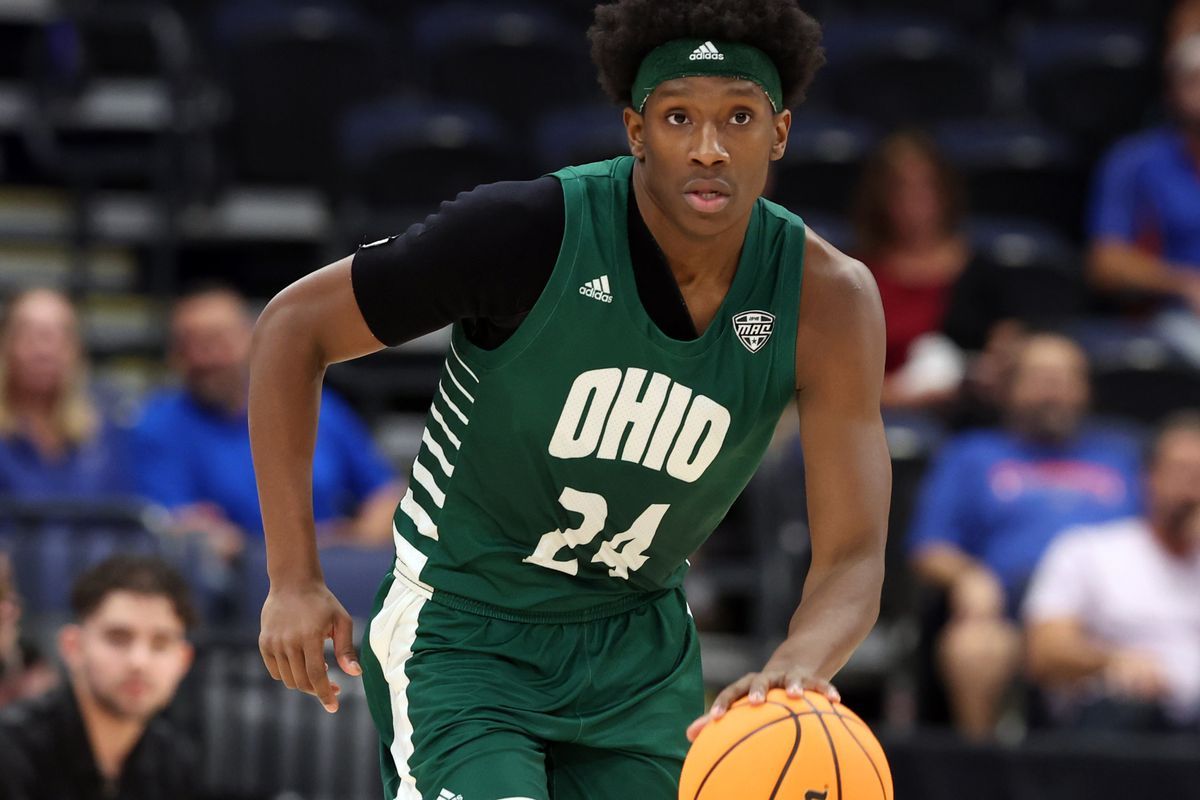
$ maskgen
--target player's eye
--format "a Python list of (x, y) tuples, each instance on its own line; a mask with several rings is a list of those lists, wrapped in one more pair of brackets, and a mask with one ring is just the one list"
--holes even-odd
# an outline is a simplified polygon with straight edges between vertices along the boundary
[(731, 120), (735, 125), (743, 126), (748, 125), (752, 119), (751, 113), (744, 111), (739, 111), (734, 114)]
[(688, 121), (687, 115), (682, 112), (672, 112), (667, 115), (667, 122), (672, 125), (685, 125)]

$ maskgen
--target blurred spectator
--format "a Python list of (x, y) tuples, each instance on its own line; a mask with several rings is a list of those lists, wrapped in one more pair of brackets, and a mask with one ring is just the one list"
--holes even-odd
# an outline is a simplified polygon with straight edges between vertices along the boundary
[(886, 139), (866, 164), (856, 203), (857, 255), (872, 270), (879, 287), (887, 321), (886, 377), (883, 395), (884, 406), (909, 407), (931, 404), (949, 398), (962, 378), (963, 360), (954, 345), (940, 333), (954, 284), (970, 260), (970, 251), (961, 227), (963, 211), (962, 194), (955, 176), (927, 137), (914, 133), (896, 133)]
[(1132, 137), (1118, 144), (1102, 164), (1092, 200), (1089, 265), (1090, 278), (1097, 288), (1106, 291), (1132, 291), (1155, 294), (1170, 300), (1154, 322), (1157, 332), (1193, 363), (1200, 363), (1200, 247), (1200, 31), (1180, 39), (1169, 51), (1167, 65), (1169, 105), (1174, 119), (1173, 124)]
[(1073, 530), (1053, 543), (1034, 576), (1024, 610), (1028, 631), (1028, 663), (1031, 676), (1045, 687), (1059, 721), (1082, 728), (1159, 729), (1184, 728), (1200, 731), (1200, 414), (1190, 413), (1168, 419), (1156, 440), (1147, 475), (1147, 516)]
[(195, 617), (184, 579), (164, 563), (143, 557), (116, 556), (86, 571), (71, 589), (75, 622), (59, 631), (59, 649), (67, 668), (67, 685), (41, 697), (9, 706), (0, 713), (0, 796), (12, 800), (90, 800), (97, 798), (187, 798), (195, 796), (199, 765), (194, 749), (165, 720), (155, 718), (168, 705), (192, 661), (193, 649), (186, 637)]
[(1166, 41), (1168, 52), (1180, 41), (1194, 34), (1200, 34), (1200, 0), (1179, 0), (1174, 6), (1168, 19)]
[(1122, 518), (1138, 511), (1138, 456), (1136, 446), (1123, 438), (1080, 428), (1090, 395), (1087, 359), (1075, 344), (1062, 336), (1043, 334), (1029, 337), (1021, 348), (1007, 386), (1004, 428), (964, 434), (949, 443), (937, 458), (919, 496), (910, 543), (915, 569), (923, 579), (946, 593), (948, 620), (938, 639), (936, 655), (957, 727), (965, 734), (982, 739), (993, 732), (1002, 698), (1019, 666), (1019, 634), (1013, 618), (1023, 588), (1048, 543), (1065, 527)]
[[(137, 428), (137, 465), (141, 490), (150, 499), (174, 511), (179, 529), (206, 534), (216, 552), (230, 558), (243, 548), (247, 536), (261, 542), (262, 525), (252, 461), (247, 420), (248, 360), (253, 321), (243, 298), (230, 288), (208, 287), (189, 294), (177, 303), (170, 322), (170, 359), (184, 386), (151, 399)], [(401, 494), (394, 473), (370, 440), (368, 431), (345, 403), (329, 391), (323, 392), (313, 471), (313, 506), (323, 543), (350, 542), (377, 544), (392, 541), (392, 517)]]
[(133, 488), (124, 433), (105, 420), (88, 393), (87, 371), (76, 312), (66, 297), (51, 289), (36, 289), (17, 295), (9, 304), (0, 332), (0, 493), (28, 498), (73, 496), (88, 497), (130, 493)]
[(11, 563), (5, 553), (0, 552), (0, 708), (14, 701), (34, 696), (50, 689), (57, 683), (57, 674), (40, 655), (33, 644), (22, 637), (20, 624), (22, 609), (19, 596), (12, 575)]

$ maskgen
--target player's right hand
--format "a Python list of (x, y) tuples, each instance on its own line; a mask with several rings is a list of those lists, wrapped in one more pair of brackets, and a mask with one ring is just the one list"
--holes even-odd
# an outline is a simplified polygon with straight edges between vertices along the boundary
[(273, 679), (282, 681), (286, 686), (316, 696), (329, 713), (337, 712), (340, 687), (330, 680), (324, 654), (325, 639), (332, 639), (338, 665), (346, 674), (357, 677), (363, 674), (353, 647), (353, 624), (350, 615), (322, 581), (283, 586), (273, 584), (262, 609), (259, 647), (265, 665)]

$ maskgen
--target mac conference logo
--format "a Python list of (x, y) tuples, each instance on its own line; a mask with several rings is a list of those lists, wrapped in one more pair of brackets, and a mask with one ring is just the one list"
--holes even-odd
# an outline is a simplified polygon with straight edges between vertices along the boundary
[(736, 335), (745, 347), (752, 353), (756, 353), (760, 351), (771, 337), (775, 320), (774, 315), (764, 311), (747, 311), (737, 314), (732, 318)]

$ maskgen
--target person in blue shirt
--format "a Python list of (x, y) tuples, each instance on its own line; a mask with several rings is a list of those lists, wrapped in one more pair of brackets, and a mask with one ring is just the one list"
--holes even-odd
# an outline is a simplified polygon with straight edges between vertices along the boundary
[(1125, 435), (1085, 429), (1082, 424), (1089, 400), (1088, 362), (1081, 349), (1063, 336), (1042, 334), (1029, 337), (1020, 348), (1005, 394), (1003, 428), (965, 433), (946, 445), (935, 460), (921, 490), (908, 543), (915, 570), (924, 581), (945, 592), (949, 618), (937, 641), (936, 654), (957, 728), (969, 737), (986, 738), (993, 733), (1001, 700), (1021, 664), (1020, 639), (1015, 613), (1025, 586), (1047, 546), (1065, 528), (1127, 517), (1140, 512), (1140, 458), (1136, 441)]
[(1169, 105), (1174, 119), (1173, 124), (1133, 136), (1117, 144), (1102, 163), (1094, 189), (1089, 222), (1090, 253), (1087, 261), (1091, 282), (1099, 291), (1148, 293), (1164, 297), (1168, 301), (1154, 328), (1184, 356), (1200, 364), (1200, 199), (1200, 32), (1181, 37), (1170, 50), (1167, 62)]
[(90, 395), (86, 361), (76, 311), (65, 295), (51, 289), (33, 289), (11, 298), (0, 332), (0, 496), (24, 500), (68, 499), (93, 500), (132, 495), (133, 485), (125, 432), (106, 419)]
[[(174, 307), (170, 323), (170, 362), (183, 387), (162, 392), (148, 401), (134, 433), (138, 485), (143, 495), (173, 511), (178, 530), (205, 534), (215, 552), (228, 558), (238, 554), (247, 542), (261, 542), (263, 529), (252, 462), (247, 415), (249, 353), (253, 321), (243, 298), (230, 288), (208, 286), (187, 295)], [(314, 459), (312, 503), (323, 543), (383, 544), (391, 542), (393, 513), (401, 495), (395, 473), (375, 447), (365, 426), (339, 397), (324, 392)]]

